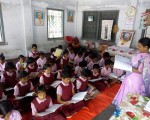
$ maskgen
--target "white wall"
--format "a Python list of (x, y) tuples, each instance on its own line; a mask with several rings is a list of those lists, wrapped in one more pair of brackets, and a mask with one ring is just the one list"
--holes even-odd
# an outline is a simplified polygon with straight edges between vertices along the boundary
[[(8, 45), (1, 45), (0, 48), (0, 52), (4, 53), (6, 57), (6, 59), (15, 58), (19, 56), (20, 54), (27, 55), (27, 53), (31, 50), (31, 46), (34, 42), (35, 43), (37, 44), (40, 51), (48, 52), (52, 46), (53, 47), (54, 47), (60, 44), (65, 46), (65, 44), (64, 40), (60, 40), (54, 41), (55, 40), (48, 41), (47, 38), (47, 11), (46, 13), (47, 8), (63, 9), (65, 12), (65, 25), (64, 34), (74, 36), (75, 31), (74, 33), (75, 22), (71, 23), (68, 23), (66, 19), (67, 17), (67, 10), (75, 10), (75, 1), (65, 0), (60, 0), (62, 1), (56, 0), (55, 1), (51, 0), (47, 1), (47, 0), (8, 0), (0, 0), (0, 2), (2, 6), (2, 11), (4, 24), (5, 38)], [(34, 10), (41, 10), (45, 11), (45, 17), (44, 26), (34, 26)]]
[[(113, 0), (107, 0), (101, 1), (95, 0), (91, 0), (83, 1), (85, 0), (80, 0), (79, 2), (78, 0), (79, 7), (78, 5), (77, 20), (76, 18), (77, 22), (76, 28), (77, 28), (76, 32), (78, 37), (81, 38), (82, 36), (82, 28), (83, 22), (82, 24), (83, 18), (83, 11), (89, 11), (93, 10), (94, 11), (99, 10), (97, 11), (108, 10), (119, 10), (119, 14), (118, 23), (119, 30), (116, 36), (116, 43), (118, 42), (121, 30), (125, 29), (125, 21), (126, 17), (125, 12), (129, 4), (127, 0), (126, 1), (120, 0), (121, 1)], [(150, 1), (148, 0), (139, 0), (137, 7), (137, 13), (135, 19), (134, 27), (135, 33), (131, 47), (133, 47), (135, 48), (137, 44), (137, 41), (140, 39), (141, 35), (141, 29), (139, 29), (139, 24), (141, 17), (140, 18), (141, 14), (142, 13), (146, 11), (146, 9), (150, 8)], [(136, 4), (135, 1), (132, 1), (133, 4)], [(85, 40), (84, 41), (85, 43)]]
[[(45, 15), (44, 26), (34, 26), (33, 24), (33, 38), (34, 42), (38, 44), (39, 48), (39, 50), (45, 51), (45, 52), (49, 51), (51, 47), (55, 47), (56, 46), (61, 45), (65, 46), (65, 44), (64, 40), (48, 40), (47, 37), (47, 8), (59, 9), (64, 10), (64, 17), (65, 15), (64, 24), (64, 34), (65, 36), (69, 35), (70, 36), (74, 36), (75, 31), (74, 33), (75, 22), (71, 23), (72, 22), (67, 22), (67, 9), (74, 10), (75, 10), (75, 4), (70, 4), (72, 3), (65, 4), (68, 2), (65, 0), (61, 1), (61, 5), (60, 3), (58, 4), (57, 0), (55, 1), (51, 0), (47, 1), (38, 2), (38, 4), (36, 0), (32, 1), (32, 16), (34, 16), (34, 9), (35, 10), (41, 10), (45, 12)], [(34, 17), (33, 18), (33, 23), (34, 21)]]
[(21, 2), (20, 1), (17, 5), (7, 4), (2, 4), (2, 10), (4, 26), (5, 38), (6, 42), (8, 42), (8, 45), (1, 45), (0, 48), (0, 52), (3, 52), (5, 54), (6, 58), (12, 58), (17, 57), (21, 54), (24, 54), (25, 56), (25, 50), (24, 43), (25, 45), (24, 36), (23, 29), (24, 31), (23, 25), (22, 10), (21, 6)]

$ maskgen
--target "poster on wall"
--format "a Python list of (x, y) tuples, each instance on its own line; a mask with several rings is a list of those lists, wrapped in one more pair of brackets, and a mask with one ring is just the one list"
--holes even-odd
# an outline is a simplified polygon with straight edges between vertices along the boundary
[(122, 30), (120, 36), (119, 40), (117, 45), (121, 47), (128, 47), (129, 48), (131, 44), (134, 34), (134, 31), (132, 30)]
[(74, 20), (74, 11), (68, 10), (67, 11), (67, 22), (73, 22)]
[(102, 20), (102, 25), (101, 38), (103, 40), (107, 40), (107, 41), (111, 40), (111, 36), (113, 23), (113, 20)]
[(34, 25), (37, 26), (44, 26), (44, 16), (45, 12), (43, 11), (39, 11), (35, 10), (34, 13)]

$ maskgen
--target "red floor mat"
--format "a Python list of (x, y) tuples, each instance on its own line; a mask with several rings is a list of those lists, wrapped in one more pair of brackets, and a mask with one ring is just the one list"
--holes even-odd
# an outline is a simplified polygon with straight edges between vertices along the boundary
[[(106, 89), (102, 92), (94, 99), (91, 100), (87, 103), (86, 107), (82, 109), (74, 115), (73, 116), (72, 118), (68, 119), (69, 120), (91, 120), (93, 118), (99, 113), (103, 110), (110, 104), (111, 104), (112, 101), (118, 90), (120, 86), (119, 84), (116, 84), (112, 86), (111, 87)], [(31, 111), (30, 113), (24, 114), (22, 115), (23, 119), (24, 120), (31, 120)]]

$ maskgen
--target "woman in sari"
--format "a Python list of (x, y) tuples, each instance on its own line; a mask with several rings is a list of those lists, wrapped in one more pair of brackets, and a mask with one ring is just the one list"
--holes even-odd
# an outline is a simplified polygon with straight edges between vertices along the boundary
[(113, 101), (113, 104), (118, 105), (119, 105), (122, 100), (129, 92), (132, 93), (140, 94), (145, 96), (150, 97), (150, 55), (149, 51), (150, 47), (150, 39), (148, 38), (141, 38), (138, 43), (138, 49), (139, 53), (132, 57), (131, 61), (132, 67), (132, 73), (126, 76), (122, 83), (122, 84), (118, 92)]

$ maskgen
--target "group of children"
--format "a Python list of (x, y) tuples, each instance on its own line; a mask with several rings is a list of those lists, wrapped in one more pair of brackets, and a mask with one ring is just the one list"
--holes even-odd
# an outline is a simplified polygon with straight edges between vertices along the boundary
[[(73, 48), (70, 44), (67, 49), (63, 50), (61, 45), (58, 46), (57, 49), (62, 49), (62, 54), (55, 56), (56, 47), (50, 50), (50, 54), (48, 58), (46, 58), (44, 52), (37, 52), (37, 44), (32, 44), (32, 50), (26, 60), (24, 56), (20, 54), (19, 59), (15, 66), (13, 62), (6, 62), (3, 54), (0, 55), (0, 70), (1, 74), (0, 85), (0, 98), (2, 102), (0, 102), (0, 119), (4, 119), (9, 118), (16, 116), (16, 120), (20, 120), (21, 116), (19, 112), (12, 109), (14, 108), (19, 110), (20, 112), (23, 107), (28, 111), (31, 107), (33, 119), (40, 120), (64, 120), (70, 117), (78, 111), (85, 106), (86, 102), (82, 100), (76, 103), (71, 103), (70, 101), (74, 94), (80, 92), (89, 91), (94, 88), (100, 91), (104, 90), (106, 86), (109, 87), (112, 83), (112, 79), (109, 78), (109, 74), (115, 71), (112, 66), (113, 66), (113, 62), (111, 60), (109, 53), (105, 52), (101, 57), (99, 53), (93, 50), (87, 51), (79, 50), (75, 52)], [(38, 113), (44, 112), (47, 109), (52, 107), (54, 103), (60, 104), (64, 104), (54, 112), (40, 117)], [(49, 86), (57, 80), (62, 80), (60, 84), (56, 87)], [(40, 72), (35, 78), (30, 78), (30, 74), (35, 72)], [(32, 96), (26, 96), (30, 92), (36, 92)], [(124, 73), (120, 70), (118, 74), (122, 75)], [(72, 78), (77, 78), (73, 83), (71, 80)], [(7, 94), (8, 100), (4, 99)], [(21, 96), (21, 99), (16, 99)], [(14, 89), (8, 89), (12, 87)]]

